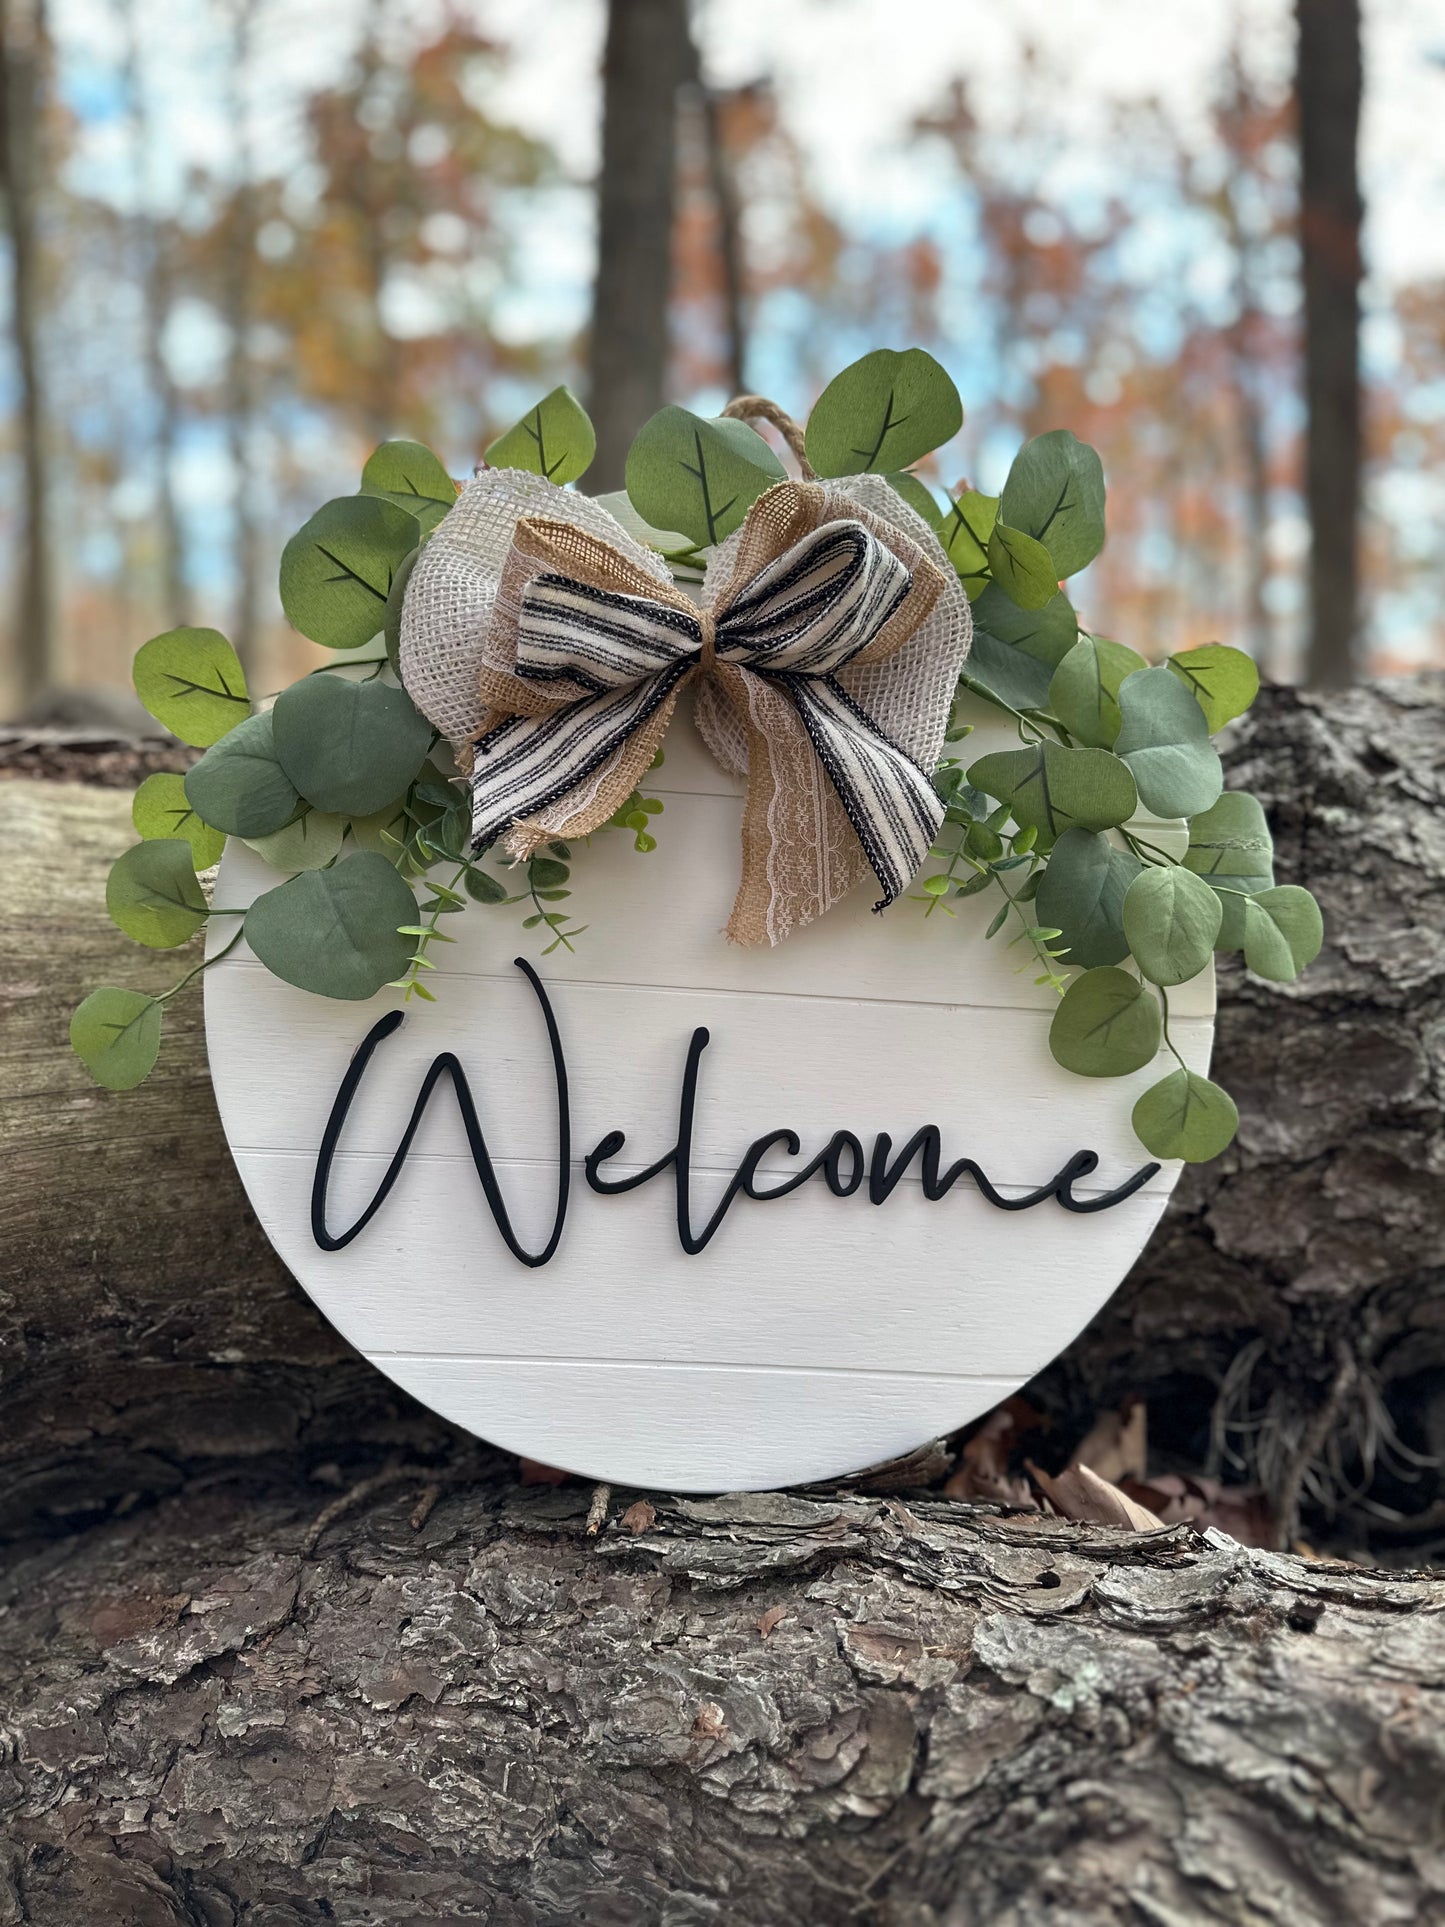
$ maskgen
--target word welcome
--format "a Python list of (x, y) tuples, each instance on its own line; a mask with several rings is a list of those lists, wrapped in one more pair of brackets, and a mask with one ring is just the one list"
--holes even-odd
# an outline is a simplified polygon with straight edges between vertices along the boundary
[[(1080, 1149), (1046, 1184), (1015, 1198), (999, 1193), (975, 1159), (964, 1157), (943, 1168), (941, 1133), (935, 1125), (922, 1126), (894, 1155), (892, 1136), (877, 1132), (869, 1154), (858, 1134), (842, 1128), (803, 1166), (779, 1182), (763, 1185), (758, 1170), (769, 1153), (780, 1149), (789, 1157), (801, 1156), (801, 1141), (794, 1130), (779, 1127), (749, 1144), (714, 1211), (700, 1230), (694, 1229), (691, 1193), (691, 1150), (700, 1065), (711, 1034), (701, 1025), (692, 1032), (683, 1069), (675, 1144), (646, 1168), (622, 1179), (605, 1178), (601, 1169), (624, 1149), (624, 1131), (609, 1130), (584, 1158), (586, 1184), (601, 1196), (621, 1195), (672, 1171), (679, 1242), (689, 1256), (702, 1252), (718, 1232), (736, 1196), (769, 1203), (788, 1196), (820, 1173), (831, 1194), (846, 1199), (866, 1185), (869, 1203), (884, 1205), (917, 1159), (924, 1197), (937, 1202), (967, 1176), (989, 1204), (1003, 1211), (1023, 1211), (1051, 1199), (1072, 1213), (1091, 1214), (1124, 1202), (1159, 1172), (1157, 1161), (1142, 1166), (1116, 1189), (1084, 1200), (1073, 1195), (1072, 1185), (1098, 1169), (1097, 1153)], [(402, 1026), (402, 1012), (390, 1012), (376, 1023), (359, 1046), (337, 1092), (317, 1156), (311, 1200), (311, 1226), (316, 1245), (329, 1252), (345, 1248), (369, 1225), (399, 1177), (434, 1088), (443, 1077), (450, 1077), (478, 1179), (496, 1227), (508, 1249), (524, 1265), (540, 1268), (554, 1256), (563, 1234), (570, 1197), (572, 1138), (566, 1058), (552, 1006), (539, 976), (524, 958), (514, 960), (536, 992), (546, 1026), (554, 1065), (558, 1115), (556, 1208), (550, 1237), (539, 1251), (528, 1250), (515, 1235), (463, 1065), (451, 1051), (436, 1056), (424, 1077), (406, 1127), (371, 1202), (348, 1229), (335, 1235), (327, 1227), (327, 1195), (331, 1167), (353, 1102), (377, 1047)]]

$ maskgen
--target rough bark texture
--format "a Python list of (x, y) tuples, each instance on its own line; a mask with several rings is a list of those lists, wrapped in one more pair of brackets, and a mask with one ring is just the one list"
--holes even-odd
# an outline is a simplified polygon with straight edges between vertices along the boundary
[(295, 1496), (254, 1501), (238, 1479), (30, 1554), (7, 1577), (3, 1688), (11, 1748), (0, 1777), (10, 1814), (0, 1878), (0, 1921), (50, 1927), (487, 1921), (505, 1927), (586, 1921), (594, 1927), (832, 1927), (1034, 1927), (1034, 1923), (1421, 1923), (1445, 1920), (1445, 1827), (1440, 1806), (1445, 1580), (1381, 1575), (1242, 1549), (1221, 1534), (1120, 1535), (922, 1501), (779, 1494), (646, 1504), (586, 1535), (586, 1491), (526, 1492), (481, 1467), (415, 1530), (406, 1490), (336, 1523), (308, 1550), (308, 1512)]
[[(1230, 785), (1260, 795), (1273, 826), (1278, 880), (1307, 884), (1325, 909), (1326, 948), (1293, 987), (1253, 980), (1235, 958), (1221, 959), (1216, 1073), (1240, 1103), (1238, 1142), (1216, 1163), (1186, 1171), (1162, 1226), (1122, 1290), (1037, 1390), (1036, 1401), (1081, 1425), (1131, 1392), (1150, 1397), (1152, 1438), (1185, 1469), (1227, 1446), (1287, 1513), (1290, 1482), (1302, 1476), (1310, 1529), (1382, 1544), (1394, 1532), (1445, 1537), (1437, 1464), (1412, 1464), (1411, 1450), (1437, 1462), (1445, 1439), (1445, 891), (1445, 678), (1435, 676), (1317, 697), (1268, 691), (1227, 752)], [(1300, 1457), (1313, 1425), (1328, 1415), (1324, 1447)]]
[[(120, 943), (100, 912), (106, 865), (129, 838), (124, 792), (18, 779), (0, 785), (10, 916), (0, 936), (0, 1253), (5, 1412), (0, 1627), (0, 1927), (292, 1927), (292, 1923), (779, 1927), (1033, 1927), (1034, 1922), (1270, 1925), (1445, 1921), (1444, 1580), (1246, 1551), (1219, 1534), (1129, 1534), (862, 1490), (704, 1499), (517, 1487), (511, 1466), (411, 1405), (345, 1349), (281, 1272), (245, 1207), (209, 1100), (196, 1002), (174, 1011), (162, 1070), (124, 1100), (94, 1092), (63, 1049), (67, 1008), (98, 981), (159, 985), (178, 963)], [(1219, 1388), (1273, 1415), (1239, 1442), (1297, 1481), (1335, 1435), (1409, 1398), (1428, 1447), (1434, 1380), (1445, 1378), (1439, 1082), (1445, 957), (1444, 679), (1321, 699), (1271, 694), (1232, 750), (1233, 777), (1269, 802), (1282, 873), (1320, 891), (1331, 930), (1326, 955), (1291, 992), (1225, 974), (1219, 1061), (1246, 1118), (1238, 1150), (1185, 1181), (1163, 1230), (1112, 1307), (1031, 1393), (1063, 1438), (1126, 1392), (1153, 1391), (1156, 1441), (1184, 1457)]]

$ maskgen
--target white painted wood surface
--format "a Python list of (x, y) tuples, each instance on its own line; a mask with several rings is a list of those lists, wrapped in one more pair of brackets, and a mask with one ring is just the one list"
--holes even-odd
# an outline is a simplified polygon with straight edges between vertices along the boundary
[[(1000, 939), (981, 941), (995, 898), (960, 903), (956, 922), (906, 902), (874, 918), (867, 888), (772, 952), (740, 951), (721, 936), (737, 879), (740, 795), (681, 716), (648, 788), (665, 799), (657, 852), (639, 857), (626, 834), (604, 833), (575, 855), (571, 909), (588, 927), (576, 950), (541, 960), (515, 909), (469, 908), (430, 982), (439, 1002), (416, 1007), (372, 1060), (333, 1167), (328, 1222), (347, 1227), (374, 1194), (432, 1057), (450, 1049), (463, 1061), (518, 1236), (534, 1248), (545, 1241), (555, 1204), (557, 1119), (551, 1058), (537, 1001), (512, 959), (527, 955), (545, 979), (567, 1055), (573, 1130), (573, 1193), (561, 1249), (548, 1266), (528, 1269), (506, 1251), (481, 1194), (448, 1081), (438, 1087), (396, 1189), (353, 1245), (326, 1254), (312, 1240), (309, 1211), (316, 1150), (354, 1047), (396, 998), (337, 1004), (278, 983), (241, 947), (205, 981), (210, 1062), (225, 1129), (252, 1202), (275, 1247), (328, 1318), (373, 1362), (430, 1407), (501, 1446), (593, 1477), (685, 1490), (762, 1487), (838, 1475), (904, 1451), (977, 1415), (1049, 1362), (1109, 1296), (1154, 1228), (1178, 1172), (1170, 1165), (1127, 1202), (1081, 1217), (1050, 1201), (1016, 1214), (990, 1207), (966, 1178), (938, 1202), (925, 1199), (915, 1165), (884, 1206), (829, 1194), (819, 1177), (778, 1202), (737, 1200), (708, 1248), (690, 1257), (678, 1243), (671, 1172), (622, 1197), (598, 1197), (583, 1182), (581, 1159), (608, 1130), (628, 1134), (607, 1175), (639, 1169), (672, 1146), (688, 1038), (705, 1024), (692, 1162), (693, 1223), (706, 1220), (749, 1143), (773, 1129), (795, 1129), (806, 1160), (840, 1128), (901, 1144), (924, 1123), (940, 1126), (946, 1161), (972, 1156), (1004, 1192), (1033, 1190), (1084, 1147), (1101, 1158), (1078, 1197), (1115, 1188), (1146, 1160), (1128, 1126), (1133, 1099), (1165, 1066), (1119, 1080), (1080, 1080), (1054, 1067), (1045, 1043), (1054, 1000)], [(1175, 1040), (1192, 1067), (1208, 1066), (1214, 994), (1209, 977), (1170, 996)], [(242, 906), (277, 879), (256, 856), (233, 842), (223, 862), (218, 901)], [(969, 757), (1014, 740), (982, 706)], [(762, 1162), (771, 1183), (797, 1167), (779, 1149)]]

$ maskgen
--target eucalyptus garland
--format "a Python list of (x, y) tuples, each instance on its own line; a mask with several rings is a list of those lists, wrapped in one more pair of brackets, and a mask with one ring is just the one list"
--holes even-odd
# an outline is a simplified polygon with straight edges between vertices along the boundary
[[(1092, 562), (1105, 542), (1105, 484), (1097, 453), (1061, 429), (1022, 447), (998, 497), (970, 489), (943, 500), (913, 469), (959, 430), (964, 412), (955, 385), (934, 358), (918, 349), (869, 353), (828, 384), (808, 419), (801, 451), (819, 478), (880, 474), (933, 530), (973, 604), (974, 642), (958, 686), (1010, 716), (1019, 746), (970, 761), (953, 753), (935, 773), (945, 827), (913, 895), (930, 918), (975, 895), (998, 899), (986, 938), (1009, 937), (1039, 984), (1058, 994), (1049, 1047), (1064, 1068), (1086, 1077), (1128, 1076), (1170, 1052), (1176, 1065), (1136, 1101), (1133, 1129), (1152, 1156), (1202, 1162), (1231, 1142), (1238, 1116), (1228, 1093), (1184, 1064), (1169, 1034), (1169, 991), (1206, 971), (1215, 951), (1239, 951), (1256, 976), (1288, 983), (1320, 950), (1323, 924), (1310, 892), (1275, 880), (1270, 832), (1257, 798), (1225, 790), (1214, 734), (1249, 708), (1260, 684), (1247, 655), (1214, 642), (1153, 665), (1128, 646), (1083, 631), (1061, 584)], [(333, 656), (265, 706), (253, 699), (234, 648), (214, 628), (173, 628), (140, 648), (132, 669), (138, 697), (166, 731), (205, 752), (186, 775), (150, 775), (133, 799), (137, 842), (111, 868), (106, 908), (125, 934), (151, 949), (179, 949), (216, 923), (211, 953), (161, 992), (98, 988), (74, 1012), (70, 1040), (98, 1083), (115, 1091), (136, 1087), (157, 1062), (165, 1005), (241, 940), (277, 978), (324, 997), (363, 1001), (387, 987), (427, 1002), (447, 920), (473, 903), (516, 912), (547, 955), (584, 937), (568, 906), (575, 850), (559, 839), (519, 860), (473, 854), (471, 796), (445, 745), (400, 684), (398, 650), (402, 601), (414, 562), (460, 491), (438, 456), (415, 441), (386, 441), (364, 465), (359, 492), (327, 503), (285, 544), (280, 596), (289, 623)], [(769, 444), (743, 421), (666, 407), (642, 427), (626, 461), (626, 491), (598, 499), (686, 583), (786, 471)], [(558, 387), (486, 450), (485, 462), (574, 485), (595, 453), (592, 424), (569, 390)], [(209, 901), (199, 876), (217, 864), (228, 836), (246, 842), (282, 879), (244, 910)], [(609, 823), (648, 853), (662, 801), (636, 790)]]

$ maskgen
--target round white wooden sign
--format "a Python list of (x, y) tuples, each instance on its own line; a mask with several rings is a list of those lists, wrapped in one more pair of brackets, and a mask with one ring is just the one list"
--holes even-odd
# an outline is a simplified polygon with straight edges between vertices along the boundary
[[(576, 853), (571, 908), (587, 932), (545, 960), (517, 910), (474, 907), (450, 921), (432, 1005), (415, 1004), (367, 1058), (328, 1167), (324, 1235), (339, 1240), (367, 1209), (386, 1175), (433, 1060), (452, 1053), (475, 1103), (477, 1158), (449, 1074), (441, 1072), (390, 1191), (351, 1242), (324, 1250), (312, 1230), (318, 1154), (356, 1049), (400, 998), (390, 991), (363, 1005), (325, 1000), (278, 982), (242, 946), (205, 980), (209, 1060), (225, 1131), (254, 1208), (278, 1252), (329, 1320), (371, 1361), (427, 1406), (504, 1448), (594, 1478), (684, 1491), (762, 1488), (841, 1475), (900, 1454), (977, 1416), (1029, 1378), (1067, 1344), (1112, 1293), (1156, 1224), (1179, 1170), (1170, 1164), (1117, 1202), (1103, 1203), (1149, 1162), (1128, 1127), (1133, 1100), (1162, 1070), (1088, 1081), (1056, 1068), (1046, 1048), (1053, 993), (1033, 985), (1028, 948), (982, 938), (999, 900), (989, 892), (926, 920), (915, 902), (874, 917), (866, 887), (774, 950), (738, 949), (722, 936), (738, 877), (741, 795), (680, 714), (649, 788), (665, 800), (655, 853), (637, 855), (627, 833), (605, 832)], [(570, 1140), (564, 1222), (551, 1260), (530, 1266), (509, 1252), (477, 1167), (488, 1167), (517, 1245), (535, 1258), (549, 1245), (560, 1207), (558, 1067), (545, 1010), (557, 1026)], [(1212, 977), (1171, 993), (1171, 1034), (1191, 1068), (1207, 1069), (1212, 1033)], [(1026, 1209), (1000, 1209), (968, 1169), (940, 1197), (922, 1153), (900, 1156), (924, 1126), (937, 1126), (941, 1173), (969, 1158), (1001, 1200), (1046, 1192)], [(278, 878), (234, 841), (223, 861), (217, 901), (243, 906)], [(993, 712), (978, 707), (968, 756), (1017, 744)], [(765, 1198), (811, 1162), (832, 1143), (832, 1159), (786, 1195)], [(707, 1243), (696, 1245), (730, 1186), (736, 1193)], [(533, 964), (542, 995), (514, 961)]]

